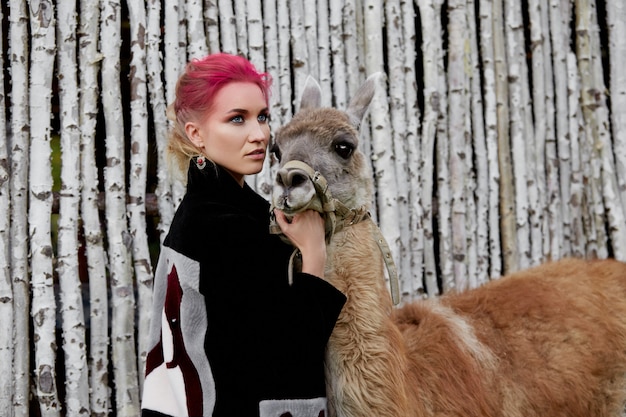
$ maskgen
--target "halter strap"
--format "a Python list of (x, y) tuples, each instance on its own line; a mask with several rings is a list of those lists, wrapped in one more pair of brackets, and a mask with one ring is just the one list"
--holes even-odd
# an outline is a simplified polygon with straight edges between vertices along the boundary
[[(392, 301), (395, 306), (400, 303), (398, 273), (388, 244), (379, 228), (372, 219), (365, 206), (357, 208), (348, 208), (340, 201), (332, 197), (327, 181), (320, 172), (316, 171), (304, 162), (296, 160), (290, 160), (282, 168), (300, 169), (305, 172), (313, 184), (317, 194), (321, 201), (321, 211), (325, 220), (326, 242), (329, 243), (333, 235), (344, 228), (358, 223), (365, 220), (372, 222), (376, 242), (383, 256), (389, 277)], [(293, 265), (295, 258), (300, 255), (297, 247), (290, 257), (288, 275), (290, 285), (293, 281)], [(272, 213), (270, 224), (270, 234), (281, 234), (280, 228), (276, 222), (273, 213), (273, 205), (270, 209)]]

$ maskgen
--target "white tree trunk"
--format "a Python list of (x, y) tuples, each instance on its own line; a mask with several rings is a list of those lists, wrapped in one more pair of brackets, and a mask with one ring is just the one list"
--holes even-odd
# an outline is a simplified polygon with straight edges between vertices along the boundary
[(114, 1), (103, 2), (101, 19), (102, 55), (102, 101), (104, 112), (106, 139), (106, 155), (107, 163), (104, 173), (106, 203), (107, 235), (109, 254), (112, 314), (111, 335), (112, 362), (115, 382), (117, 416), (135, 416), (139, 414), (139, 398), (135, 336), (135, 304), (131, 265), (132, 238), (128, 232), (126, 217), (125, 149), (120, 84), (119, 78), (120, 68), (119, 50), (121, 45), (121, 3)]
[(406, 119), (407, 162), (408, 174), (408, 203), (409, 235), (408, 248), (410, 252), (410, 264), (405, 276), (412, 282), (412, 291), (411, 298), (424, 295), (423, 270), (424, 244), (424, 237), (422, 220), (423, 212), (421, 205), (422, 192), (420, 182), (422, 175), (420, 171), (421, 149), (419, 129), (420, 111), (418, 101), (415, 64), (416, 55), (416, 43), (415, 20), (415, 6), (412, 1), (400, 1), (404, 46), (403, 56), (404, 60), (403, 67), (404, 97), (405, 95), (404, 115)]
[(513, 172), (511, 160), (511, 150), (509, 126), (510, 122), (509, 113), (509, 93), (508, 80), (509, 76), (506, 49), (504, 22), (503, 0), (493, 0), (493, 31), (494, 51), (497, 121), (498, 155), (498, 160), (500, 172), (500, 227), (502, 239), (503, 274), (519, 269), (515, 208), (515, 191), (513, 185)]
[(621, 192), (622, 209), (626, 212), (626, 71), (623, 70), (626, 66), (626, 2), (606, 1), (606, 10), (609, 37), (610, 75), (612, 138), (613, 136), (613, 151), (615, 155), (616, 170), (618, 185)]
[(390, 137), (387, 137), (388, 145), (392, 151), (397, 188), (397, 192), (395, 196), (398, 226), (400, 234), (397, 269), (399, 276), (403, 277), (400, 283), (401, 296), (408, 298), (414, 293), (414, 285), (410, 275), (411, 261), (409, 247), (410, 234), (408, 213), (409, 191), (407, 130), (404, 75), (404, 47), (402, 25), (402, 19), (399, 0), (386, 0), (385, 5), (387, 52), (386, 59), (389, 79), (394, 81), (388, 83), (389, 93)]
[[(10, 269), (10, 188), (9, 175), (10, 161), (8, 153), (8, 133), (6, 115), (7, 105), (4, 85), (0, 82), (0, 210), (0, 410), (11, 410), (13, 406), (13, 356), (14, 352), (13, 343), (13, 298)], [(0, 65), (5, 68), (4, 56), (0, 56)], [(0, 39), (0, 50), (4, 49), (4, 39)], [(4, 15), (0, 9), (0, 21), (4, 21)], [(12, 411), (8, 411), (9, 417), (13, 416)]]
[(346, 75), (347, 71), (347, 62), (344, 51), (345, 51), (343, 21), (343, 10), (345, 1), (329, 1), (330, 12), (329, 17), (330, 48), (333, 72), (332, 83), (332, 93), (327, 104), (333, 103), (330, 100), (334, 97), (334, 103), (339, 108), (345, 109), (349, 100), (348, 96)]
[(238, 52), (237, 36), (238, 36), (233, 8), (233, 1), (229, 0), (217, 0), (218, 8), (221, 47), (221, 51), (226, 53), (237, 54)]
[(603, 79), (603, 72), (600, 54), (600, 43), (595, 0), (576, 0), (576, 17), (577, 51), (581, 81), (581, 96), (583, 113), (591, 135), (601, 167), (601, 186), (604, 203), (604, 212), (615, 257), (619, 260), (626, 261), (626, 218), (616, 175), (613, 151), (609, 129), (610, 124), (609, 120), (605, 94), (606, 90)]
[(148, 0), (147, 9), (146, 44), (147, 77), (152, 111), (156, 150), (156, 161), (157, 187), (155, 192), (157, 199), (159, 211), (159, 223), (158, 228), (160, 235), (160, 243), (164, 239), (171, 223), (175, 209), (172, 192), (172, 180), (168, 171), (167, 151), (168, 135), (168, 121), (166, 117), (166, 111), (167, 103), (165, 97), (165, 88), (162, 77), (164, 71), (161, 50), (161, 0)]
[(59, 416), (61, 407), (57, 392), (55, 367), (56, 363), (56, 310), (52, 263), (53, 253), (51, 237), (52, 189), (50, 134), (51, 125), (48, 118), (51, 113), (52, 82), (55, 52), (55, 25), (53, 4), (49, 0), (40, 2), (38, 9), (30, 8), (30, 23), (32, 36), (31, 71), (29, 96), (31, 140), (29, 174), (30, 202), (28, 214), (31, 257), (31, 267), (32, 313), (34, 328), (35, 366), (36, 395), (42, 416)]
[(216, 53), (220, 51), (219, 25), (219, 21), (217, 5), (217, 0), (205, 0), (204, 15), (205, 29), (208, 40), (209, 53)]
[(30, 135), (29, 120), (28, 47), (29, 43), (28, 30), (29, 17), (26, 10), (26, 0), (10, 0), (10, 58), (12, 89), (16, 94), (11, 94), (11, 163), (10, 167), (11, 217), (10, 239), (11, 243), (11, 257), (10, 261), (13, 292), (14, 331), (13, 336), (14, 345), (13, 376), (13, 412), (15, 417), (29, 417), (30, 383), (31, 379), (29, 334), (30, 320), (30, 275), (28, 265), (29, 244), (28, 239), (28, 183), (29, 161), (29, 141)]
[(499, 192), (500, 172), (498, 162), (498, 112), (497, 107), (494, 47), (494, 32), (492, 27), (493, 17), (493, 9), (491, 0), (479, 0), (480, 20), (480, 46), (482, 62), (484, 123), (485, 131), (485, 139), (487, 148), (488, 180), (488, 201), (489, 213), (487, 222), (489, 234), (489, 250), (490, 258), (488, 274), (490, 278), (498, 278), (502, 272), (502, 260), (499, 217)]
[(442, 112), (443, 94), (439, 87), (439, 73), (444, 69), (440, 66), (443, 52), (442, 41), (442, 32), (440, 16), (441, 2), (437, 1), (420, 0), (417, 2), (421, 18), (423, 38), (422, 48), (424, 81), (424, 115), (422, 124), (420, 169), (424, 174), (421, 179), (421, 186), (423, 218), (422, 223), (424, 230), (424, 272), (426, 291), (429, 296), (435, 296), (440, 293), (437, 281), (437, 267), (435, 263), (435, 237), (433, 203), (434, 177), (435, 145), (437, 137), (438, 121)]
[(89, 277), (90, 334), (89, 347), (89, 380), (91, 412), (93, 416), (104, 417), (109, 413), (110, 398), (108, 382), (109, 344), (108, 296), (106, 271), (107, 257), (104, 249), (102, 227), (100, 220), (98, 205), (99, 186), (98, 171), (95, 155), (95, 142), (97, 121), (99, 92), (98, 77), (101, 59), (98, 48), (100, 11), (99, 0), (81, 0), (80, 9), (80, 19), (79, 68), (81, 92), (80, 97), (81, 155), (82, 194), (81, 203), (81, 214), (87, 261), (87, 269)]
[[(322, 93), (322, 106), (329, 106), (332, 104), (333, 90), (333, 74), (331, 70), (331, 62), (332, 58), (331, 54), (330, 37), (330, 5), (328, 0), (320, 0), (316, 2), (317, 8), (316, 12), (317, 20), (317, 44), (318, 78)], [(304, 3), (309, 5), (309, 2)], [(330, 4), (335, 4), (335, 1)]]
[[(203, 19), (203, 0), (187, 0), (185, 9), (187, 25), (187, 37), (189, 41), (187, 45), (187, 55), (189, 59), (202, 57), (208, 54), (209, 49), (206, 35), (204, 31), (205, 27)], [(143, 1), (139, 5), (137, 1), (128, 1), (129, 15), (136, 14), (138, 18), (140, 13), (145, 16), (146, 12)], [(129, 11), (133, 8), (134, 12)], [(132, 37), (132, 28), (131, 35)]]
[[(390, 129), (389, 110), (386, 93), (387, 82), (386, 78), (382, 78), (369, 108), (372, 131), (372, 156), (375, 169), (375, 181), (378, 192), (378, 220), (382, 232), (389, 244), (396, 265), (400, 265), (399, 259), (401, 251), (401, 237), (399, 228), (397, 202), (398, 189), (393, 162), (394, 155), (393, 145), (387, 133)], [(365, 43), (366, 52), (365, 67), (368, 74), (384, 70), (383, 60), (382, 25), (383, 13), (381, 0), (366, 0), (364, 16), (366, 36)]]
[(88, 367), (87, 360), (85, 321), (83, 306), (82, 286), (79, 275), (78, 258), (78, 235), (80, 192), (80, 146), (79, 101), (77, 71), (76, 2), (59, 2), (57, 11), (58, 49), (57, 60), (59, 71), (59, 90), (61, 154), (61, 191), (59, 201), (57, 270), (60, 287), (60, 295), (63, 337), (62, 350), (65, 357), (65, 402), (68, 415), (75, 416), (90, 416)]
[(447, 80), (448, 78), (448, 115), (449, 123), (448, 127), (449, 149), (448, 160), (443, 162), (448, 164), (451, 196), (452, 195), (450, 211), (444, 211), (445, 207), (441, 207), (440, 214), (442, 218), (450, 216), (452, 224), (452, 252), (453, 272), (455, 287), (461, 291), (469, 288), (467, 265), (467, 248), (466, 223), (468, 214), (466, 210), (467, 198), (467, 184), (469, 173), (467, 166), (469, 156), (467, 152), (467, 139), (469, 135), (466, 124), (467, 116), (469, 110), (466, 106), (465, 98), (468, 93), (465, 67), (467, 58), (465, 54), (467, 37), (465, 0), (452, 0), (448, 5), (449, 24), (447, 30), (449, 38)]
[[(138, 349), (139, 391), (142, 392), (146, 359), (148, 351), (148, 345), (150, 318), (152, 303), (152, 270), (148, 239), (146, 231), (146, 193), (148, 150), (148, 110), (147, 106), (148, 98), (146, 80), (147, 73), (146, 66), (146, 41), (145, 37), (146, 19), (146, 9), (138, 6), (135, 2), (129, 2), (130, 38), (131, 42), (130, 83), (131, 87), (130, 98), (131, 121), (130, 140), (129, 202), (127, 207), (132, 241), (133, 264), (137, 288), (137, 302), (138, 320), (137, 327)], [(196, 12), (202, 15), (201, 9)], [(202, 50), (197, 53), (207, 53)]]

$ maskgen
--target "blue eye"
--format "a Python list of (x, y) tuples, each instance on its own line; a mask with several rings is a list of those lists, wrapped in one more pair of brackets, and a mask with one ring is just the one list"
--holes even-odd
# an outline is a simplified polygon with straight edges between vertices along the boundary
[(261, 123), (265, 123), (269, 121), (270, 117), (270, 115), (268, 114), (260, 114), (257, 118), (257, 120)]
[(233, 116), (235, 117), (231, 118), (231, 122), (238, 123), (242, 123), (244, 122), (244, 118), (242, 116), (238, 115), (239, 116)]

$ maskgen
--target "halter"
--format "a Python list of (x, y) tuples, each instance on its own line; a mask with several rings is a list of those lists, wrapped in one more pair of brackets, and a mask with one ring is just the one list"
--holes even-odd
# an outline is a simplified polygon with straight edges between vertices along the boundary
[[(301, 161), (293, 160), (285, 163), (284, 168), (293, 169), (299, 169), (305, 172), (313, 184), (321, 204), (312, 204), (309, 208), (320, 212), (325, 220), (325, 237), (327, 245), (334, 234), (349, 226), (353, 225), (365, 220), (372, 222), (376, 242), (382, 254), (389, 275), (391, 294), (394, 305), (399, 304), (400, 300), (399, 294), (398, 273), (389, 247), (379, 227), (375, 224), (365, 206), (357, 208), (348, 208), (340, 201), (332, 197), (327, 181), (319, 171), (315, 171), (307, 164)], [(293, 264), (295, 257), (301, 255), (296, 247), (290, 258), (288, 275), (290, 285), (293, 281)], [(270, 234), (281, 234), (280, 228), (276, 222), (273, 214), (274, 206), (271, 206)]]

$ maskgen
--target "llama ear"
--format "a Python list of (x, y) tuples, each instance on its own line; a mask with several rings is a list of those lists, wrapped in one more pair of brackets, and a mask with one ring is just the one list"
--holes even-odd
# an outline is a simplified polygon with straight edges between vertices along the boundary
[(300, 101), (300, 110), (311, 108), (317, 108), (321, 106), (321, 88), (317, 81), (313, 77), (309, 75), (307, 78), (303, 92)]
[(351, 100), (346, 111), (351, 118), (354, 124), (358, 127), (374, 96), (377, 86), (381, 79), (385, 76), (383, 72), (376, 72), (369, 76), (365, 82), (359, 88)]

